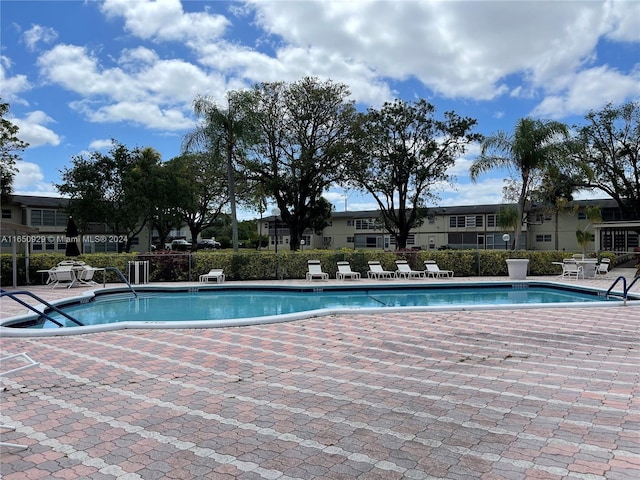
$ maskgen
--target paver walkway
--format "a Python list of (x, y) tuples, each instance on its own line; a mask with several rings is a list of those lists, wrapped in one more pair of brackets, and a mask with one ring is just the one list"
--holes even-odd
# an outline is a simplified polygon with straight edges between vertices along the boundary
[(16, 431), (2, 433), (2, 441), (28, 445), (28, 450), (1, 449), (2, 480), (25, 479), (378, 479), (423, 478), (472, 479), (583, 478), (638, 479), (640, 471), (640, 320), (637, 308), (547, 309), (333, 316), (271, 325), (195, 330), (129, 330), (76, 336), (26, 339), (2, 338), (2, 355), (25, 352), (42, 365), (3, 379), (1, 423), (16, 426)]

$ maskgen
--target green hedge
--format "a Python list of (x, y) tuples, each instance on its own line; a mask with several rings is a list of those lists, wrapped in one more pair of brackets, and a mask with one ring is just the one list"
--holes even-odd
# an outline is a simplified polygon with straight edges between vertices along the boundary
[[(83, 254), (77, 258), (94, 267), (116, 267), (127, 277), (128, 261), (149, 261), (149, 280), (155, 282), (197, 281), (199, 276), (214, 268), (223, 268), (228, 280), (267, 280), (276, 278), (276, 270), (284, 279), (303, 279), (307, 271), (307, 259), (320, 259), (323, 270), (335, 279), (338, 261), (349, 261), (353, 270), (361, 272), (365, 277), (368, 270), (368, 260), (378, 260), (386, 270), (396, 270), (395, 259), (406, 259), (413, 269), (422, 270), (424, 260), (435, 260), (441, 269), (454, 271), (456, 276), (504, 276), (508, 274), (505, 259), (510, 258), (529, 258), (529, 276), (551, 275), (560, 273), (559, 267), (552, 264), (570, 256), (575, 252), (543, 251), (521, 251), (516, 253), (502, 250), (457, 250), (394, 252), (343, 249), (339, 250), (307, 250), (295, 252), (286, 251), (276, 254), (271, 251), (243, 251), (236, 253), (229, 251), (205, 251), (193, 253), (121, 254)], [(49, 269), (66, 258), (63, 254), (51, 253), (40, 253), (29, 256), (29, 284), (43, 284), (47, 276), (36, 271)], [(1, 286), (12, 286), (12, 254), (1, 254), (0, 259)], [(17, 259), (19, 285), (27, 285), (24, 255), (19, 255)], [(115, 272), (108, 270), (106, 279), (109, 283), (121, 281)], [(605, 251), (599, 257), (608, 257), (615, 263), (615, 254)], [(97, 274), (97, 281), (102, 280), (101, 274)]]

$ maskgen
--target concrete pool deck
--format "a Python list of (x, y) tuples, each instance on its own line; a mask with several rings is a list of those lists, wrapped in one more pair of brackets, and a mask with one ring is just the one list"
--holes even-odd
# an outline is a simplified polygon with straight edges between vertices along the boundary
[[(48, 478), (127, 479), (268, 479), (531, 478), (636, 479), (640, 470), (640, 310), (636, 307), (575, 308), (337, 315), (278, 324), (194, 330), (125, 330), (66, 337), (1, 339), (2, 356), (25, 352), (41, 365), (3, 378), (0, 423), (16, 427), (16, 431), (3, 431), (2, 441), (27, 445), (25, 451), (2, 447), (0, 469), (3, 480)], [(79, 289), (29, 288), (47, 300), (78, 294)], [(565, 281), (605, 289), (619, 273), (630, 279), (634, 272), (613, 272), (608, 279)], [(25, 311), (2, 298), (0, 309), (2, 319)], [(455, 281), (506, 280), (493, 277), (460, 279)], [(558, 281), (558, 277), (530, 277), (534, 280)], [(639, 283), (631, 291), (640, 294)]]

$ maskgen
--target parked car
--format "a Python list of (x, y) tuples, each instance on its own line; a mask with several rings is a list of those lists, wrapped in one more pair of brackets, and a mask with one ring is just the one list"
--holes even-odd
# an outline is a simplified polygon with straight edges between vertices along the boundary
[(186, 251), (190, 249), (192, 245), (191, 243), (183, 239), (176, 239), (171, 242), (171, 250), (178, 251)]
[(203, 239), (197, 243), (197, 248), (198, 250), (203, 249), (217, 249), (221, 248), (221, 246), (220, 242), (218, 242), (212, 239)]

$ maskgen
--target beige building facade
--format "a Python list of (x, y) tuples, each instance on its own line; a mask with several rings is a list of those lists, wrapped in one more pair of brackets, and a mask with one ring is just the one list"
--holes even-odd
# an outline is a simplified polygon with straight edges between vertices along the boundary
[[(573, 201), (567, 207), (557, 212), (535, 205), (527, 212), (527, 220), (520, 233), (519, 240), (519, 249), (530, 250), (554, 250), (579, 251), (583, 248), (577, 244), (576, 233), (578, 229), (592, 233), (595, 240), (586, 246), (586, 251), (631, 251), (639, 245), (640, 221), (623, 222), (621, 227), (619, 210), (613, 199)], [(503, 240), (506, 233), (512, 238), (513, 234), (497, 226), (497, 216), (502, 204), (485, 205), (438, 207), (430, 209), (429, 214), (421, 226), (413, 230), (408, 239), (407, 248), (423, 250), (452, 249), (511, 249), (512, 242)], [(373, 249), (396, 250), (394, 238), (380, 224), (378, 211), (346, 211), (333, 214), (329, 225), (319, 234), (308, 230), (303, 237), (304, 244), (301, 248), (352, 249)], [(269, 232), (269, 249), (275, 249), (276, 237), (278, 241), (278, 248), (289, 249), (288, 230), (279, 221), (277, 235), (275, 229), (276, 217), (268, 217), (262, 220), (261, 232)], [(587, 217), (587, 207), (600, 205), (603, 221), (593, 225)]]
[[(631, 252), (639, 246), (640, 219), (630, 221), (622, 219), (616, 203), (612, 199), (575, 201), (559, 212), (554, 212), (534, 204), (527, 213), (527, 220), (519, 235), (519, 248), (529, 250), (552, 250), (581, 251), (576, 239), (576, 230), (580, 229), (592, 233), (595, 239), (586, 246), (586, 252), (613, 251), (618, 253)], [(511, 243), (503, 240), (505, 234), (514, 235), (497, 226), (497, 214), (502, 204), (432, 207), (423, 224), (411, 232), (407, 244), (408, 249), (432, 250), (443, 249), (508, 249)], [(14, 195), (11, 202), (2, 204), (2, 222), (0, 226), (0, 244), (2, 253), (24, 253), (65, 252), (67, 240), (65, 234), (68, 219), (66, 198)], [(328, 226), (321, 232), (305, 231), (302, 249), (375, 249), (392, 251), (396, 249), (394, 238), (380, 226), (378, 211), (358, 211), (334, 212)], [(119, 232), (109, 232), (105, 225), (96, 222), (89, 225), (89, 230), (81, 233), (82, 253), (105, 253), (118, 251)], [(290, 237), (285, 225), (272, 216), (257, 220), (258, 232), (269, 237), (269, 249), (274, 250), (277, 242), (279, 249), (288, 250)], [(152, 232), (146, 227), (133, 241), (132, 251), (151, 252)], [(595, 205), (601, 207), (602, 221), (591, 225), (585, 209)]]

